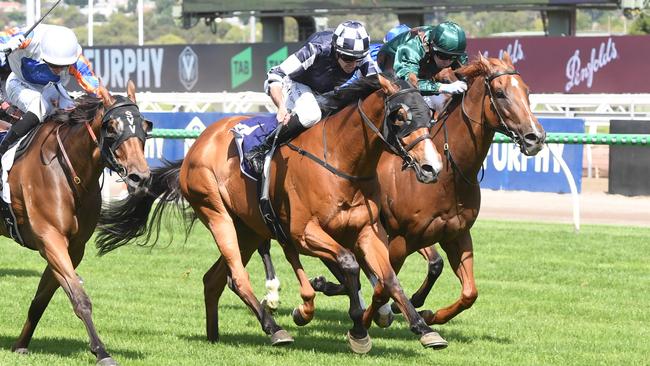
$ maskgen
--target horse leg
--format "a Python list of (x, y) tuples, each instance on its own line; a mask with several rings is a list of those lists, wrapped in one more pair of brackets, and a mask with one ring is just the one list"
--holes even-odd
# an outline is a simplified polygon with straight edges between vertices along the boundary
[(36, 293), (32, 301), (28, 311), (28, 316), (19, 337), (12, 347), (12, 351), (23, 354), (28, 353), (27, 349), (31, 340), (36, 327), (55, 292), (58, 288), (59, 284), (53, 274), (50, 267), (48, 265), (42, 274)]
[(344, 275), (337, 266), (337, 265), (329, 261), (323, 260), (322, 263), (326, 266), (339, 282), (340, 283), (330, 282), (323, 276), (319, 276), (311, 279), (310, 282), (316, 291), (324, 294), (327, 296), (332, 296), (347, 295), (347, 290), (343, 284), (345, 280)]
[(313, 318), (315, 310), (314, 300), (315, 296), (315, 292), (308, 278), (300, 261), (298, 253), (293, 246), (288, 245), (283, 247), (284, 253), (286, 258), (292, 267), (297, 278), (300, 284), (300, 292), (303, 303), (292, 311), (292, 316), (295, 324), (299, 326), (303, 326), (309, 323)]
[(462, 288), (460, 298), (450, 306), (438, 310), (426, 319), (428, 324), (444, 324), (463, 311), (471, 307), (476, 300), (478, 296), (473, 270), (473, 245), (471, 235), (469, 231), (465, 231), (455, 239), (450, 241), (442, 241), (440, 244), (447, 254), (449, 262), (454, 272), (461, 282)]
[(267, 292), (262, 301), (262, 304), (272, 312), (276, 310), (279, 306), (279, 296), (280, 282), (276, 275), (276, 274), (270, 253), (270, 240), (265, 240), (258, 249), (258, 252), (262, 259), (265, 271), (266, 279), (265, 285)]
[[(219, 297), (226, 281), (232, 291), (248, 306), (257, 318), (264, 332), (271, 337), (272, 344), (276, 345), (293, 342), (293, 340), (286, 331), (276, 324), (270, 312), (263, 307), (255, 296), (245, 266), (252, 255), (261, 243), (257, 240), (253, 246), (250, 241), (245, 239), (240, 242), (245, 244), (241, 247), (237, 231), (231, 217), (227, 214), (221, 214), (210, 208), (203, 206), (194, 208), (210, 231), (224, 259), (216, 262), (204, 276), (204, 291), (206, 308), (208, 339), (212, 341), (218, 341), (218, 297), (210, 299), (215, 293), (210, 291), (215, 289)], [(243, 225), (239, 225), (240, 232), (239, 236), (243, 236), (248, 230)], [(222, 276), (227, 270), (221, 268), (224, 262), (227, 266), (228, 276)]]
[[(91, 352), (96, 356), (97, 364), (106, 366), (111, 365), (118, 365), (106, 350), (104, 345), (98, 335), (94, 324), (92, 320), (92, 304), (89, 298), (78, 279), (75, 269), (82, 259), (84, 250), (83, 246), (78, 252), (69, 252), (70, 249), (68, 239), (52, 230), (41, 236), (44, 238), (44, 245), (40, 251), (41, 255), (47, 260), (52, 273), (59, 284), (63, 289), (71, 302), (75, 313), (83, 322), (89, 335)], [(28, 327), (27, 332), (31, 331)]]
[(395, 272), (390, 264), (388, 252), (384, 243), (381, 239), (380, 235), (385, 237), (385, 231), (381, 225), (368, 225), (360, 231), (358, 245), (370, 270), (374, 273), (378, 281), (374, 288), (372, 302), (363, 315), (363, 322), (366, 327), (370, 327), (373, 318), (380, 307), (387, 303), (389, 297), (393, 298), (408, 321), (411, 331), (420, 336), (420, 341), (423, 346), (438, 349), (446, 348), (447, 343), (439, 334), (431, 329), (417, 312), (404, 293)]
[(310, 221), (305, 228), (304, 237), (304, 242), (312, 253), (319, 258), (324, 261), (338, 264), (340, 272), (344, 274), (344, 279), (343, 286), (347, 289), (350, 302), (349, 311), (349, 315), (353, 322), (353, 326), (348, 332), (348, 341), (352, 349), (356, 353), (366, 353), (370, 351), (371, 347), (371, 342), (367, 330), (362, 321), (363, 311), (359, 296), (360, 284), (359, 280), (360, 268), (353, 253), (340, 245), (323, 230), (318, 223)]
[[(427, 274), (424, 281), (416, 292), (412, 295), (410, 300), (414, 307), (419, 308), (423, 306), (426, 299), (435, 283), (441, 274), (444, 266), (444, 261), (433, 245), (432, 246), (420, 249), (418, 252), (427, 262)], [(394, 302), (391, 309), (395, 312), (399, 312), (399, 310)], [(398, 274), (399, 273), (399, 269), (394, 268)], [(393, 259), (392, 252), (391, 254), (391, 260)], [(401, 260), (403, 264), (405, 258)]]

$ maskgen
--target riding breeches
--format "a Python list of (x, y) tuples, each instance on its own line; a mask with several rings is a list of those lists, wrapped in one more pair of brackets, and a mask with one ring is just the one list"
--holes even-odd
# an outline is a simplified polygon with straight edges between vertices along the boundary
[(20, 79), (12, 72), (8, 78), (5, 85), (7, 101), (17, 107), (25, 113), (31, 112), (38, 116), (40, 121), (43, 122), (47, 116), (51, 114), (57, 109), (68, 109), (74, 107), (74, 102), (60, 83), (50, 83), (44, 86), (30, 83)]
[(304, 84), (290, 80), (288, 77), (283, 80), (283, 92), (285, 100), (285, 105), (288, 110), (297, 115), (302, 126), (308, 129), (322, 119), (322, 114), (320, 108), (311, 88)]

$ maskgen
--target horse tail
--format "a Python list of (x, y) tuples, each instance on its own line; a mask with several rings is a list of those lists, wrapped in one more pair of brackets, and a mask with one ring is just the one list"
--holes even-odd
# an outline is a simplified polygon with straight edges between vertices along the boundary
[(152, 170), (151, 175), (151, 183), (148, 194), (140, 196), (130, 196), (118, 202), (103, 209), (100, 215), (98, 227), (99, 231), (96, 241), (96, 246), (99, 250), (100, 256), (126, 244), (135, 239), (135, 243), (140, 246), (155, 245), (159, 238), (162, 219), (166, 208), (171, 204), (176, 207), (184, 219), (186, 234), (190, 231), (196, 219), (196, 215), (183, 204), (179, 181), (179, 173), (183, 160), (173, 162), (164, 161), (163, 166)]

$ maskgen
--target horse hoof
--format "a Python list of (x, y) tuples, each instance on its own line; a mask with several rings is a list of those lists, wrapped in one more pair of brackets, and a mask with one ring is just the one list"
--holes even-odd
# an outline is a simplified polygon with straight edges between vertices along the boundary
[(444, 339), (437, 333), (437, 332), (433, 331), (423, 335), (420, 339), (421, 344), (426, 348), (431, 348), (435, 350), (445, 349), (448, 345), (448, 342)]
[(294, 342), (294, 340), (286, 330), (281, 329), (274, 333), (271, 337), (271, 342), (272, 346), (279, 346), (289, 344)]
[(377, 326), (381, 328), (385, 328), (389, 327), (392, 323), (394, 319), (394, 317), (393, 313), (389, 311), (389, 312), (382, 314), (380, 308), (380, 311), (376, 313), (374, 317), (373, 318), (374, 322)]
[(347, 334), (347, 339), (351, 349), (354, 353), (361, 354), (366, 354), (371, 350), (372, 346), (372, 342), (368, 334), (360, 339), (355, 338), (351, 335), (349, 330)]
[(101, 366), (119, 366), (119, 364), (111, 357), (107, 357), (97, 361), (96, 365)]
[(18, 354), (27, 355), (29, 352), (27, 348), (17, 348), (13, 350), (13, 352)]
[(294, 323), (298, 326), (304, 326), (308, 324), (311, 320), (312, 319), (306, 319), (302, 314), (299, 309), (300, 308), (294, 308), (292, 312), (292, 315)]

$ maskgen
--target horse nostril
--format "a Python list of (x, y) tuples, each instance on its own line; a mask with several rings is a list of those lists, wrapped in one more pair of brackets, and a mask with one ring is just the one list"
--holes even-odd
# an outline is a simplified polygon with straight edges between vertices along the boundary
[(529, 143), (535, 144), (540, 142), (541, 138), (537, 134), (533, 133), (529, 133), (524, 136), (524, 139)]
[(421, 164), (421, 169), (426, 172), (429, 173), (434, 174), (434, 170), (432, 166), (428, 164), (423, 164), (422, 166)]
[(137, 185), (140, 185), (147, 181), (147, 180), (149, 177), (149, 175), (147, 174), (136, 173), (132, 173), (127, 176), (129, 180), (130, 180)]

